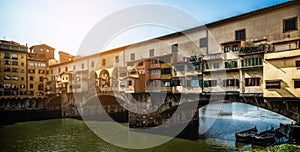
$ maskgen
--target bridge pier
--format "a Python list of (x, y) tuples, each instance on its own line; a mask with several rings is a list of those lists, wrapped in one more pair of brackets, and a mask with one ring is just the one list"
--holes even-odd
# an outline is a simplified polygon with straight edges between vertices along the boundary
[[(199, 136), (199, 114), (198, 109), (199, 107), (198, 102), (199, 98), (199, 94), (195, 94), (186, 96), (178, 94), (166, 93), (135, 93), (133, 94), (129, 94), (127, 95), (129, 102), (129, 106), (133, 106), (136, 111), (143, 109), (143, 111), (139, 111), (135, 112), (133, 111), (129, 111), (129, 120), (128, 118), (129, 127), (134, 129), (143, 128), (147, 129), (148, 128), (155, 129), (150, 132), (163, 135), (172, 136), (177, 132), (176, 136), (187, 139), (197, 139)], [(135, 107), (137, 104), (134, 105), (133, 99), (129, 97), (133, 97), (137, 101), (141, 103), (147, 103), (145, 107)]]

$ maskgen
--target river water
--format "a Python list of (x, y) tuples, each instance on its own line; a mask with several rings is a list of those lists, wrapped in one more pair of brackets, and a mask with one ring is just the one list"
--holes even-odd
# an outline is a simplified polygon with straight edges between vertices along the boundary
[[(126, 149), (115, 146), (105, 142), (90, 131), (83, 121), (74, 119), (59, 119), (36, 121), (15, 123), (15, 124), (3, 126), (0, 127), (0, 133), (1, 137), (0, 142), (0, 151), (103, 151), (107, 152), (124, 151), (144, 151), (148, 152), (157, 151), (175, 152), (190, 151), (207, 151), (211, 152), (247, 150), (252, 149), (265, 149), (262, 147), (257, 147), (243, 144), (235, 143), (235, 132), (251, 128), (257, 126), (258, 130), (261, 131), (271, 127), (278, 127), (280, 123), (292, 123), (292, 120), (266, 110), (252, 106), (240, 103), (228, 103), (220, 105), (213, 105), (199, 109), (199, 119), (201, 135), (199, 140), (188, 140), (177, 138), (175, 138), (164, 144), (154, 148), (139, 150)], [(210, 113), (216, 111), (216, 115)]]

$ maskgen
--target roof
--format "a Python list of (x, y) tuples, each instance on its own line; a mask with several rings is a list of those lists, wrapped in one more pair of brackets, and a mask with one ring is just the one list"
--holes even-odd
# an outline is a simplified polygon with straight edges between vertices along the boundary
[[(77, 60), (88, 58), (95, 55), (103, 55), (114, 52), (119, 51), (121, 51), (132, 45), (143, 44), (141, 43), (146, 43), (152, 40), (157, 39), (163, 40), (166, 39), (173, 37), (184, 35), (184, 33), (192, 32), (192, 31), (204, 29), (208, 28), (212, 28), (218, 26), (232, 22), (238, 21), (241, 20), (260, 15), (274, 11), (280, 9), (300, 4), (300, 0), (292, 0), (290, 1), (271, 6), (259, 9), (242, 14), (234, 16), (227, 18), (203, 25), (192, 28), (177, 32), (169, 34), (154, 38), (139, 42), (123, 46), (109, 50), (101, 52), (101, 53), (94, 54), (79, 58)], [(63, 64), (65, 63), (61, 63), (59, 64)]]
[(247, 18), (259, 15), (270, 12), (276, 10), (288, 7), (295, 5), (299, 5), (300, 3), (300, 1), (298, 0), (293, 0), (286, 2), (271, 6), (259, 9), (242, 14), (231, 17), (206, 24), (207, 27), (212, 27), (217, 26), (231, 22), (238, 21), (238, 20), (247, 19)]
[(46, 44), (40, 44), (38, 45), (34, 45), (29, 48), (30, 49), (34, 48), (35, 47), (44, 46), (55, 50), (56, 49)]
[[(215, 27), (218, 26), (232, 22), (237, 21), (244, 19), (248, 19), (247, 18), (256, 16), (270, 12), (280, 9), (288, 7), (295, 5), (299, 5), (300, 4), (300, 0), (292, 0), (287, 2), (286, 2), (271, 6), (259, 9), (242, 14), (227, 18), (203, 25), (192, 28), (177, 32), (169, 34), (154, 38), (139, 42), (124, 46), (110, 50), (108, 51), (112, 52), (111, 51), (123, 48), (129, 47), (130, 45), (134, 45), (139, 44), (146, 43), (152, 40), (157, 39), (162, 40), (173, 37), (184, 35), (184, 33), (192, 32), (193, 31), (198, 30)], [(103, 53), (107, 52), (106, 50), (105, 52), (101, 52)]]

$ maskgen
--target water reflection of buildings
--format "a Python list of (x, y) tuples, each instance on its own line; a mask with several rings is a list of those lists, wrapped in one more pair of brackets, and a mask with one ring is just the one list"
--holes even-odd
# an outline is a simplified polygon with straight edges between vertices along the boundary
[[(87, 92), (91, 86), (95, 86), (102, 91), (109, 91), (114, 90), (131, 93), (146, 92), (152, 91), (157, 92), (192, 93), (201, 93), (208, 96), (211, 92), (248, 97), (288, 98), (299, 99), (300, 95), (300, 76), (299, 23), (299, 1), (288, 2), (254, 11), (218, 21), (194, 28), (126, 46), (83, 57), (75, 57), (68, 54), (60, 53), (65, 62), (49, 62), (45, 68), (35, 66), (35, 72), (49, 68), (41, 77), (48, 77), (42, 81), (36, 73), (34, 82), (48, 86), (47, 94), (53, 94), (63, 92)], [(8, 94), (2, 88), (2, 97), (15, 96), (12, 93)], [(2, 60), (8, 50), (2, 49)], [(28, 59), (28, 65), (34, 60)], [(31, 82), (30, 75), (27, 81)], [(6, 75), (6, 70), (1, 75)], [(36, 87), (37, 93), (40, 87)], [(1, 65), (6, 62), (1, 61)], [(36, 63), (41, 65), (44, 63)]]

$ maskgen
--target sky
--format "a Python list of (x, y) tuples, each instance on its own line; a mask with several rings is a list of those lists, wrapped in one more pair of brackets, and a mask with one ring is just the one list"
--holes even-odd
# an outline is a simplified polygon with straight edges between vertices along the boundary
[[(215, 0), (141, 0), (0, 0), (0, 39), (10, 40), (18, 42), (22, 44), (30, 46), (40, 44), (46, 44), (56, 49), (56, 52), (61, 51), (76, 55), (81, 43), (89, 31), (98, 23), (111, 14), (125, 8), (146, 4), (158, 4), (177, 8), (187, 13), (198, 20), (200, 24), (204, 24), (244, 13), (261, 8), (281, 3), (288, 0)], [(113, 48), (172, 33), (177, 31), (161, 27), (145, 27), (144, 28), (138, 27), (123, 31), (119, 39), (116, 35), (111, 42), (105, 49)], [(128, 15), (124, 20), (131, 19)]]

